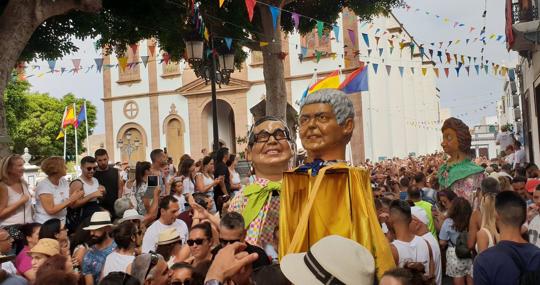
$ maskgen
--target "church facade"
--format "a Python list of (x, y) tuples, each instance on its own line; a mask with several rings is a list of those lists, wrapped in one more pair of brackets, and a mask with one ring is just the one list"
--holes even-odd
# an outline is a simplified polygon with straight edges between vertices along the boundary
[[(319, 80), (339, 68), (343, 77), (364, 64), (368, 69), (369, 91), (351, 95), (356, 111), (354, 135), (349, 148), (349, 158), (356, 164), (366, 159), (377, 160), (388, 158), (431, 153), (439, 149), (440, 131), (433, 128), (418, 128), (419, 122), (431, 122), (439, 119), (439, 101), (434, 74), (421, 74), (422, 68), (431, 67), (434, 63), (424, 55), (419, 55), (418, 50), (411, 52), (409, 45), (413, 40), (394, 16), (375, 18), (370, 25), (361, 24), (353, 13), (344, 11), (339, 22), (341, 32), (338, 38), (329, 33), (319, 38), (316, 30), (304, 36), (295, 33), (283, 36), (283, 51), (288, 55), (284, 58), (286, 89), (291, 112), (298, 111), (298, 101), (316, 72)], [(149, 153), (156, 148), (166, 148), (176, 165), (184, 152), (200, 159), (203, 149), (210, 150), (213, 141), (210, 85), (197, 78), (186, 62), (167, 61), (157, 42), (150, 40), (145, 40), (128, 49), (126, 68), (107, 68), (103, 70), (103, 79), (106, 135), (105, 146), (110, 153), (111, 160), (136, 162), (142, 160), (149, 160)], [(244, 152), (246, 145), (244, 139), (253, 120), (252, 112), (261, 108), (265, 93), (261, 53), (255, 51), (250, 53), (241, 70), (235, 70), (229, 84), (217, 88), (219, 136), (220, 141), (235, 153)], [(114, 56), (104, 56), (104, 66), (114, 66), (120, 63)], [(361, 39), (367, 33), (371, 39), (371, 45)], [(145, 65), (141, 61), (141, 56), (147, 56)], [(393, 51), (394, 41), (398, 47)]]

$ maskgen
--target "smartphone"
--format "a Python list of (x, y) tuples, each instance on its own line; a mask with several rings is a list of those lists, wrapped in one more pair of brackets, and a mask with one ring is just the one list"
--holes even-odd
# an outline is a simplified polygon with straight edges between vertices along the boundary
[(158, 176), (153, 175), (149, 175), (151, 176), (148, 176), (148, 185), (146, 186), (151, 187), (157, 187), (158, 185)]

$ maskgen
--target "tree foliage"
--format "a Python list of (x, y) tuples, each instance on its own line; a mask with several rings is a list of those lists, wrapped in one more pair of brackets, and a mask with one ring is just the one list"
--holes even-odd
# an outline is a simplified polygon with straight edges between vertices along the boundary
[[(9, 134), (13, 141), (13, 151), (16, 153), (23, 153), (25, 147), (29, 147), (29, 152), (37, 159), (54, 155), (63, 156), (63, 139), (55, 140), (61, 129), (61, 123), (65, 107), (74, 103), (76, 104), (78, 113), (83, 103), (84, 99), (78, 98), (73, 94), (70, 93), (65, 95), (60, 99), (52, 97), (48, 94), (34, 93), (30, 93), (30, 84), (25, 81), (14, 79), (7, 86), (4, 99), (6, 104), (6, 116), (9, 127)], [(96, 108), (91, 102), (87, 101), (87, 112), (89, 131), (90, 135), (95, 127), (96, 113)], [(71, 155), (75, 155), (74, 129), (72, 125), (67, 128), (67, 153)], [(86, 124), (82, 122), (77, 131), (79, 152), (85, 152), (85, 147), (82, 143), (86, 137)]]

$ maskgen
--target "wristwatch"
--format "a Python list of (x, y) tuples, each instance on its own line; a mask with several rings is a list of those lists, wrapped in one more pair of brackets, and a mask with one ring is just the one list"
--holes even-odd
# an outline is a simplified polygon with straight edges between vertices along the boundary
[(215, 279), (212, 279), (207, 281), (203, 284), (206, 285), (222, 285), (222, 282), (219, 281)]

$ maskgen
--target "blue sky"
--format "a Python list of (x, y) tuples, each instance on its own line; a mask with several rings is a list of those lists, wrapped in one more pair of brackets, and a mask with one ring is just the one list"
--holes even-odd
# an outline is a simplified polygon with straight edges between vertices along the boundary
[[(412, 7), (409, 11), (403, 8), (398, 8), (393, 11), (396, 16), (403, 24), (405, 28), (419, 43), (423, 43), (427, 47), (430, 42), (451, 41), (459, 39), (464, 42), (466, 38), (478, 37), (482, 26), (486, 23), (486, 34), (504, 34), (505, 17), (504, 1), (480, 1), (454, 0), (450, 1), (434, 0), (407, 0), (406, 3)], [(496, 105), (489, 103), (500, 98), (503, 92), (503, 78), (490, 75), (466, 77), (463, 69), (458, 79), (453, 69), (449, 79), (441, 77), (437, 82), (437, 86), (441, 91), (441, 107), (450, 107), (453, 115), (468, 113), (460, 118), (470, 125), (478, 124), (482, 117), (496, 114)], [(104, 133), (104, 106), (102, 101), (103, 91), (102, 73), (96, 73), (94, 69), (87, 73), (84, 67), (94, 64), (93, 59), (99, 57), (99, 53), (94, 49), (92, 40), (85, 41), (76, 41), (79, 51), (57, 62), (57, 66), (67, 67), (72, 65), (71, 59), (80, 57), (83, 68), (77, 75), (70, 74), (58, 75), (46, 74), (40, 77), (36, 76), (29, 78), (33, 91), (45, 93), (58, 97), (70, 92), (79, 97), (85, 98), (98, 107), (97, 125), (94, 133)], [(484, 54), (485, 58), (496, 63), (510, 67), (517, 62), (517, 54), (507, 52), (504, 43), (488, 39)], [(481, 44), (477, 43), (466, 45), (462, 43), (448, 48), (448, 52), (480, 57)], [(478, 28), (470, 34), (467, 27), (453, 27), (454, 20)], [(47, 62), (35, 62), (43, 68), (47, 66)], [(487, 11), (486, 18), (481, 18), (485, 7)], [(489, 106), (481, 111), (472, 111), (484, 106)], [(450, 19), (449, 23), (444, 23), (443, 18)], [(41, 72), (36, 69), (28, 74)], [(441, 15), (438, 20), (434, 15)], [(430, 15), (426, 15), (425, 11), (429, 11)], [(422, 11), (416, 12), (416, 7)], [(475, 73), (471, 67), (471, 74)]]

